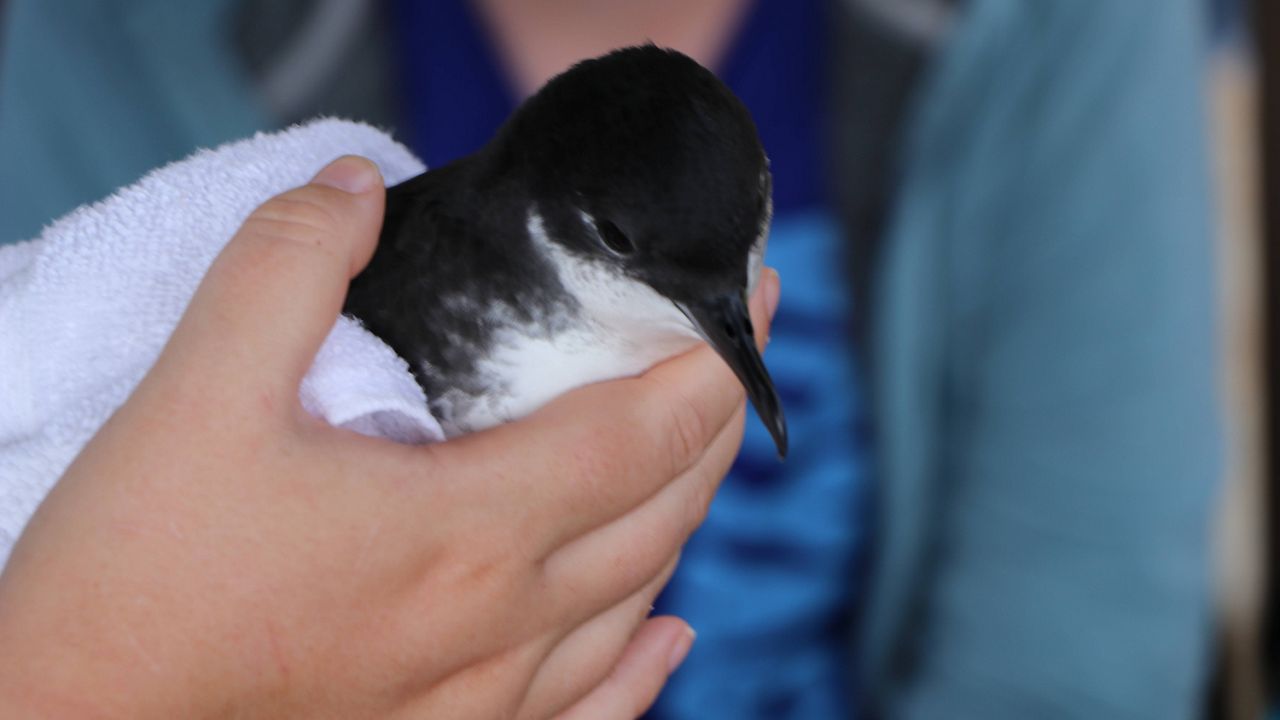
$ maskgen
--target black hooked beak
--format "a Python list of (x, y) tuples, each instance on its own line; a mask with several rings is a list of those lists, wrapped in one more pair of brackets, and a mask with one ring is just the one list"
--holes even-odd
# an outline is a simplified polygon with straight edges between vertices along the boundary
[(778, 395), (755, 344), (754, 333), (748, 310), (745, 292), (739, 291), (703, 300), (688, 302), (676, 302), (677, 307), (690, 319), (700, 334), (727, 363), (743, 385), (752, 404), (774, 440), (780, 459), (785, 459), (788, 449), (787, 425)]

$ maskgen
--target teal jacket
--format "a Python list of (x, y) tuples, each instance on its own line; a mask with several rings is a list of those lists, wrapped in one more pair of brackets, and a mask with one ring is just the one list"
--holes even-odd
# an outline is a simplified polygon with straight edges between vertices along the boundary
[(243, 68), (234, 61), (225, 29), (234, 0), (14, 0), (5, 8), (0, 41), (0, 212), (0, 244), (36, 237), (45, 223), (137, 180), (148, 170), (185, 157), (194, 150), (248, 135), (269, 125), (249, 87)]
[(859, 638), (864, 678), (881, 714), (895, 718), (1148, 718), (1155, 720), (1198, 717), (1208, 658), (1211, 524), (1222, 468), (1205, 104), (1201, 5), (1191, 0), (973, 0), (937, 59), (919, 95), (901, 163), (901, 188), (874, 278), (871, 355), (879, 497), (873, 588)]
[[(1190, 0), (970, 0), (915, 96), (899, 157), (897, 198), (872, 274), (869, 356), (878, 501), (871, 586), (856, 639), (860, 690), (876, 715), (892, 718), (1066, 719), (1192, 717), (1198, 709), (1207, 661), (1210, 527), (1221, 470), (1209, 198), (1199, 3)], [(229, 3), (162, 0), (16, 0), (9, 2), (0, 88), (0, 243), (35, 235), (45, 221), (134, 179), (148, 168), (268, 125), (219, 28)]]

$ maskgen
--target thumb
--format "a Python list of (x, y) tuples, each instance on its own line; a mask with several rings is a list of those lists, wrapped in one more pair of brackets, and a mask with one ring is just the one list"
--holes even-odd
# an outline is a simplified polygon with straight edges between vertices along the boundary
[(248, 384), (276, 398), (296, 397), (298, 386), (339, 313), (351, 278), (366, 265), (375, 247), (386, 203), (383, 183), (377, 167), (367, 159), (345, 155), (322, 169), (308, 185), (278, 195), (257, 208), (216, 258), (196, 292), (155, 369), (176, 370), (179, 382), (195, 377), (205, 387), (225, 390)]

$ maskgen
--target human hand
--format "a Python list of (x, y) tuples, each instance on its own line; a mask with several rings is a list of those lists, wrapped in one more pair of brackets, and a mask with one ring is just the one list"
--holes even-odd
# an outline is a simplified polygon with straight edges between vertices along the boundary
[[(381, 221), (384, 193), (369, 162), (344, 158), (325, 169), (312, 184), (276, 197), (257, 210), (214, 263), (153, 370), (77, 458), (31, 520), (0, 577), (0, 714), (69, 717), (406, 717), (631, 718), (647, 708), (693, 638), (678, 618), (645, 619), (653, 598), (674, 569), (680, 546), (702, 518), (739, 445), (744, 410), (742, 389), (728, 368), (705, 346), (663, 364), (641, 377), (594, 385), (564, 396), (525, 420), (431, 447), (402, 446), (329, 427), (301, 410), (297, 387), (339, 312), (348, 280), (369, 260)], [(778, 294), (772, 273), (752, 300), (753, 321), (763, 334)]]

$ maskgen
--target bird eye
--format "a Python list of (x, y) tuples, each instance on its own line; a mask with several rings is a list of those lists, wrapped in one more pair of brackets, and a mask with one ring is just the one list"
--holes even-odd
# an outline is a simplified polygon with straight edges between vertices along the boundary
[(612, 222), (608, 220), (603, 220), (596, 223), (597, 230), (603, 243), (609, 251), (620, 256), (626, 256), (635, 252), (635, 246), (629, 238)]

